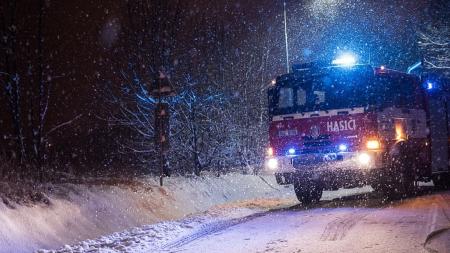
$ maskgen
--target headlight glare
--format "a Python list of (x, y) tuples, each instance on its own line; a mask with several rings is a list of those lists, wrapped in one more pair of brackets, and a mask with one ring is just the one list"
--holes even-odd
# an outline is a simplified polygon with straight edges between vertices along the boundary
[(362, 153), (360, 154), (359, 154), (357, 158), (359, 163), (362, 165), (368, 165), (370, 163), (371, 159), (370, 155), (369, 155), (366, 153)]
[(267, 161), (267, 167), (272, 170), (274, 170), (278, 168), (278, 160), (276, 158), (272, 158), (268, 160)]

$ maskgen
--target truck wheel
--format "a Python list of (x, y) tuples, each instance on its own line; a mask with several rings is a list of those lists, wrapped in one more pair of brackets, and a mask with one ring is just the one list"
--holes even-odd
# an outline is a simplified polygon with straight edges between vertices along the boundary
[(415, 177), (416, 173), (414, 152), (408, 152), (408, 150), (405, 143), (401, 143), (398, 147), (398, 153), (393, 157), (391, 159), (387, 174), (382, 180), (380, 189), (389, 197), (392, 198), (403, 198), (415, 193)]
[(309, 204), (312, 202), (318, 202), (322, 196), (323, 188), (320, 182), (313, 180), (295, 180), (294, 183), (294, 190), (298, 200), (303, 204)]
[(394, 181), (391, 185), (390, 193), (390, 197), (397, 198), (405, 198), (409, 196), (414, 194), (415, 191), (414, 186), (414, 179), (410, 177), (411, 176), (404, 172), (401, 172), (395, 175), (394, 176)]

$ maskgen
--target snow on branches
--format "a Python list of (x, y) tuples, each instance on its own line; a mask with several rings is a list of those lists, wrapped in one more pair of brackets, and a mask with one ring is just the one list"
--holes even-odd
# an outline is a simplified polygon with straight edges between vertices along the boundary
[[(418, 44), (423, 56), (424, 68), (431, 71), (441, 73), (450, 78), (450, 22), (448, 18), (448, 12), (447, 15), (431, 15), (432, 19), (428, 21), (427, 20), (419, 33), (419, 39)], [(427, 11), (432, 14), (436, 12), (436, 9), (431, 8)], [(448, 10), (448, 8), (443, 8), (439, 4), (437, 10)], [(448, 2), (446, 5), (449, 6)]]

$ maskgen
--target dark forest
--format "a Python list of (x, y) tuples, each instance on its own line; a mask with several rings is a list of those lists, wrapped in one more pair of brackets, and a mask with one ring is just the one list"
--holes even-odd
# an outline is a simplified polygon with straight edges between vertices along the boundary
[[(275, 77), (286, 72), (283, 15), (283, 3), (276, 1), (196, 1), (165, 0), (161, 1), (95, 1), (5, 0), (0, 3), (0, 146), (1, 172), (4, 178), (16, 175), (42, 179), (60, 173), (87, 175), (123, 174), (130, 175), (158, 172), (158, 155), (155, 146), (154, 113), (156, 98), (149, 93), (156, 78), (163, 72), (177, 95), (163, 99), (170, 105), (170, 148), (167, 156), (168, 166), (172, 172), (183, 174), (199, 173), (204, 170), (223, 172), (234, 170), (256, 173), (263, 162), (267, 141), (267, 88)], [(430, 59), (431, 68), (448, 70), (449, 62), (448, 53), (432, 43), (449, 36), (448, 16), (449, 10), (445, 1), (389, 1), (324, 5), (319, 1), (287, 1), (290, 63), (307, 62), (331, 58), (341, 49), (352, 49), (359, 53), (362, 62), (403, 70), (418, 60)]]

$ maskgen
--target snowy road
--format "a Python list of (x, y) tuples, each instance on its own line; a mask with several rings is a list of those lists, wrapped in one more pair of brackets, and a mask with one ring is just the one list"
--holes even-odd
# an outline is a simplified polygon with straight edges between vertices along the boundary
[(387, 202), (368, 187), (351, 190), (341, 190), (333, 192), (325, 192), (323, 199), (319, 203), (305, 207), (296, 203), (291, 199), (280, 199), (266, 198), (235, 202), (216, 206), (203, 213), (198, 213), (180, 220), (168, 221), (134, 228), (95, 239), (83, 241), (73, 245), (67, 245), (58, 250), (39, 250), (44, 253), (126, 252), (135, 253), (160, 252), (166, 253), (185, 252), (205, 253), (224, 252), (228, 253), (267, 252), (294, 253), (303, 252), (433, 252), (450, 253), (450, 191), (433, 193), (424, 188), (419, 196), (400, 201)]
[(162, 252), (341, 252), (450, 252), (450, 192), (444, 192), (421, 196), (391, 203), (385, 203), (373, 193), (351, 196), (338, 200), (324, 201), (307, 209), (299, 205), (272, 211), (205, 227), (197, 232), (184, 237), (174, 242), (167, 244)]

